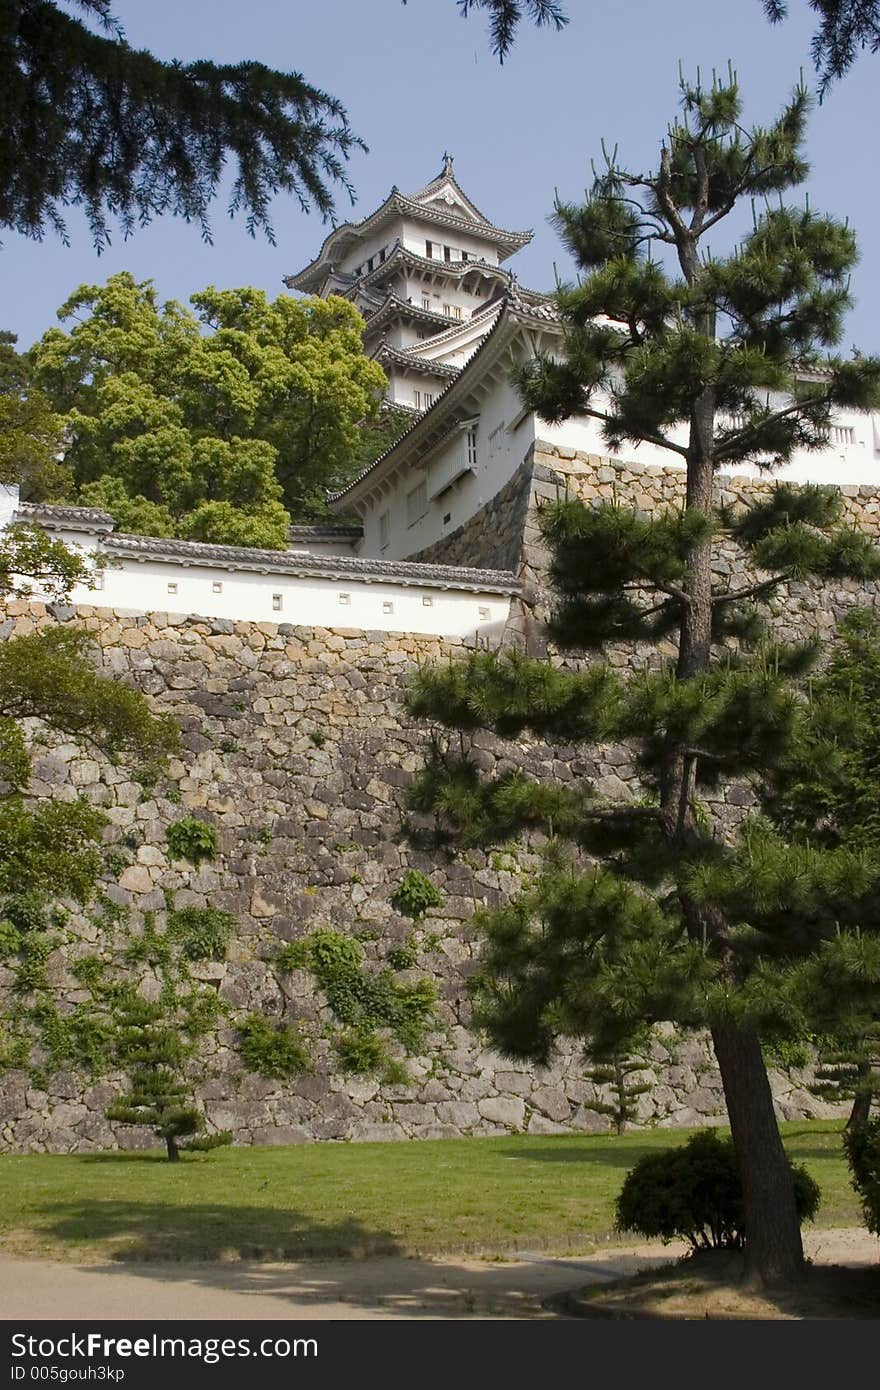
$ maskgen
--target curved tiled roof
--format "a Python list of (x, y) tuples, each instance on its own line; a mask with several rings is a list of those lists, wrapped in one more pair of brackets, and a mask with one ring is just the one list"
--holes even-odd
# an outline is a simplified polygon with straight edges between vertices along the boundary
[(373, 361), (388, 361), (398, 366), (436, 377), (452, 379), (458, 376), (461, 368), (426, 357), (416, 355), (404, 349), (395, 348), (382, 342), (373, 354)]
[(438, 416), (449, 396), (492, 344), (503, 325), (511, 321), (561, 327), (561, 320), (558, 308), (552, 302), (532, 303), (530, 297), (531, 292), (521, 292), (514, 279), (492, 327), (467, 362), (429, 408), (384, 452), (343, 488), (336, 492), (327, 492), (327, 499), (331, 504), (347, 496), (371, 473), (379, 468), (392, 453), (403, 445), (415, 431), (421, 428), (424, 421)]
[[(429, 207), (414, 198), (403, 195), (395, 188), (381, 205), (371, 215), (356, 223), (345, 223), (330, 232), (314, 260), (297, 273), (284, 277), (284, 283), (291, 288), (311, 290), (318, 269), (323, 270), (329, 261), (328, 251), (336, 243), (346, 244), (358, 240), (393, 217), (408, 215), (417, 220), (428, 220), (436, 225), (483, 237), (508, 255), (528, 244), (533, 238), (533, 231), (510, 231), (497, 227), (480, 215), (480, 220), (445, 211), (437, 206)], [(471, 201), (462, 193), (466, 203)]]
[(344, 556), (333, 557), (315, 556), (287, 550), (278, 551), (121, 534), (107, 537), (104, 548), (108, 554), (123, 557), (241, 569), (254, 569), (270, 573), (285, 573), (293, 576), (338, 579), (357, 579), (367, 582), (401, 582), (426, 587), (509, 594), (519, 592), (519, 583), (513, 572), (417, 563), (409, 561), (386, 561)]
[(85, 530), (106, 531), (112, 530), (115, 524), (113, 517), (103, 509), (62, 504), (36, 503), (21, 503), (16, 510), (14, 522), (35, 522), (41, 525)]

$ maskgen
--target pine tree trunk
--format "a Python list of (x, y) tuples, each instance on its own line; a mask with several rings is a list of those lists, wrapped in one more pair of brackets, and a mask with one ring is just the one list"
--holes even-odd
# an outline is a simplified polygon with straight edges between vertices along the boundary
[[(863, 1089), (857, 1089), (850, 1114), (846, 1124), (847, 1129), (857, 1128), (868, 1123), (872, 1098), (872, 1090), (866, 1087)], [(858, 1066), (859, 1084), (864, 1085), (871, 1077), (872, 1069), (869, 1061), (859, 1061)]]
[(796, 1209), (792, 1177), (779, 1132), (766, 1067), (756, 1032), (729, 1022), (715, 1024), (711, 1034), (723, 1084), (737, 1161), (744, 1192), (746, 1238), (745, 1251), (747, 1280), (764, 1286), (789, 1285), (802, 1278), (805, 1270), (800, 1226)]

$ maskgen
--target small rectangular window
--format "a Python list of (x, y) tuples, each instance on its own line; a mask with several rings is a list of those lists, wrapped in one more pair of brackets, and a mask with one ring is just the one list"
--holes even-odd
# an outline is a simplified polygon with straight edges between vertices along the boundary
[(175, 595), (178, 593), (178, 584), (175, 582), (168, 582), (167, 586), (167, 590), (168, 594)]
[(223, 583), (220, 581), (212, 581), (212, 593), (221, 593), (223, 590)]
[(350, 594), (346, 592), (340, 592), (338, 598), (339, 596), (339, 604), (345, 606), (350, 604)]
[(272, 607), (273, 611), (280, 611), (283, 606), (283, 596), (279, 593), (272, 594)]
[(423, 517), (427, 510), (427, 485), (424, 481), (407, 494), (407, 521), (410, 526)]

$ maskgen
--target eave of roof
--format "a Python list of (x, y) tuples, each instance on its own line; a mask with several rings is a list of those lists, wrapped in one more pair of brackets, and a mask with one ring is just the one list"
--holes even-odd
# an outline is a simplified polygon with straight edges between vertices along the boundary
[(502, 308), (489, 332), (455, 378), (426, 411), (382, 454), (339, 492), (328, 492), (327, 499), (331, 506), (350, 500), (351, 496), (371, 476), (381, 477), (394, 455), (405, 450), (413, 440), (422, 435), (428, 436), (432, 426), (445, 412), (450, 402), (466, 392), (474, 372), (507, 325), (535, 326), (547, 331), (562, 332), (558, 309), (550, 303), (533, 305), (513, 288), (504, 299)]
[(104, 548), (108, 554), (145, 562), (149, 560), (178, 564), (285, 574), (295, 577), (401, 583), (414, 586), (473, 592), (512, 594), (519, 591), (519, 582), (513, 572), (424, 564), (407, 561), (385, 561), (344, 556), (327, 557), (289, 551), (276, 551), (120, 534), (113, 534), (106, 542)]
[(108, 532), (112, 531), (115, 524), (113, 517), (103, 509), (61, 504), (37, 503), (20, 503), (12, 520), (17, 523), (29, 523), (34, 522), (49, 529), (63, 529), (79, 531)]
[(393, 217), (404, 216), (479, 237), (497, 247), (504, 258), (531, 242), (534, 234), (532, 230), (510, 231), (496, 227), (487, 220), (480, 222), (427, 206), (401, 194), (395, 188), (385, 201), (368, 217), (357, 223), (346, 223), (330, 232), (316, 258), (299, 272), (284, 277), (284, 283), (290, 288), (306, 291), (312, 290), (330, 260), (329, 251), (338, 244), (355, 243)]

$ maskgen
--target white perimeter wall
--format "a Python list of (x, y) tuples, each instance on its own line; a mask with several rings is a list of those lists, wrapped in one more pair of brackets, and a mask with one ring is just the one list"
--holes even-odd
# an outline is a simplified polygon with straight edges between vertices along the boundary
[[(430, 587), (396, 581), (368, 582), (360, 577), (316, 578), (167, 561), (126, 557), (121, 563), (108, 566), (97, 578), (98, 588), (78, 587), (71, 594), (70, 602), (142, 612), (155, 611), (278, 624), (406, 632), (446, 636), (492, 635), (502, 629), (508, 618), (510, 600), (507, 595)], [(62, 532), (59, 536), (65, 543), (88, 554), (101, 552), (97, 537), (84, 533)]]

